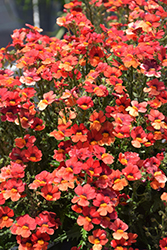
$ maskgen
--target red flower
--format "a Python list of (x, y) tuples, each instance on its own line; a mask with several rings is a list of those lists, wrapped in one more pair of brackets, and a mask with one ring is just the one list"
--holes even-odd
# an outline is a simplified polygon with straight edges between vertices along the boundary
[(99, 193), (98, 195), (97, 193), (96, 199), (93, 200), (93, 205), (99, 207), (97, 211), (101, 216), (106, 216), (108, 212), (109, 213), (112, 213), (114, 209), (113, 206), (115, 205), (111, 200), (109, 197), (105, 196), (104, 195)]
[(40, 131), (44, 129), (45, 127), (44, 123), (43, 125), (43, 120), (38, 118), (39, 117), (35, 117), (35, 118), (32, 124), (31, 125), (31, 129), (34, 129), (36, 131)]
[(108, 96), (109, 92), (108, 93), (107, 87), (101, 84), (101, 85), (98, 86), (94, 88), (93, 92), (99, 97), (104, 97)]
[(130, 137), (130, 133), (131, 125), (124, 125), (126, 126), (122, 125), (122, 126), (119, 125), (115, 127), (114, 130), (113, 134), (117, 137), (120, 138), (125, 138)]
[(15, 143), (16, 147), (21, 148), (21, 149), (26, 146), (27, 147), (33, 146), (35, 141), (36, 141), (36, 140), (35, 136), (31, 136), (28, 134), (27, 134), (23, 137), (25, 138), (17, 138), (15, 139)]
[(5, 199), (2, 192), (1, 194), (0, 192), (0, 205), (3, 205), (5, 203)]
[(67, 191), (68, 189), (69, 188), (74, 189), (75, 185), (74, 183), (76, 179), (73, 175), (73, 174), (71, 175), (66, 172), (65, 173), (65, 169), (66, 168), (62, 167), (59, 169), (55, 169), (52, 174), (53, 178), (54, 176), (53, 184), (57, 185), (60, 191)]
[(90, 57), (90, 64), (93, 66), (97, 66), (99, 62), (100, 64), (101, 60), (99, 59), (104, 57), (104, 53), (100, 47), (97, 47), (93, 46), (89, 53)]
[(92, 235), (87, 237), (89, 238), (88, 239), (90, 243), (94, 244), (93, 249), (94, 250), (101, 250), (103, 245), (105, 245), (108, 241), (107, 236), (107, 232), (104, 230), (101, 229), (97, 229), (93, 231), (93, 237)]
[(25, 156), (25, 151), (27, 150), (22, 150), (22, 151), (18, 148), (13, 148), (11, 154), (10, 152), (9, 156), (12, 161), (14, 161), (19, 164), (23, 164), (23, 162), (26, 163), (24, 162), (28, 162), (28, 161)]
[(140, 114), (137, 112), (145, 113), (147, 111), (146, 106), (147, 106), (147, 102), (138, 103), (138, 101), (132, 101), (131, 103), (132, 107), (130, 107), (130, 106), (126, 108), (126, 111), (129, 111), (129, 114), (134, 117), (138, 116)]
[(5, 186), (5, 191), (3, 193), (3, 197), (6, 199), (11, 198), (12, 201), (18, 201), (20, 199), (21, 195), (21, 194), (24, 190), (25, 188), (23, 183), (21, 179), (11, 178), (13, 179), (11, 179), (6, 182), (4, 188)]
[(44, 170), (45, 171), (43, 171), (37, 175), (36, 174), (35, 179), (29, 186), (30, 189), (37, 189), (38, 187), (45, 186), (47, 184), (51, 184), (53, 182), (53, 178), (52, 174)]
[(55, 201), (59, 199), (60, 199), (61, 193), (58, 188), (58, 187), (54, 185), (54, 187), (52, 184), (49, 184), (45, 185), (41, 190), (41, 194), (40, 192), (41, 196), (43, 196), (46, 200), (51, 201)]
[(23, 166), (14, 162), (11, 162), (11, 165), (9, 165), (6, 167), (1, 168), (0, 180), (2, 178), (3, 181), (10, 178), (23, 178), (25, 174), (24, 170), (25, 168), (25, 166)]
[(122, 126), (128, 125), (127, 126), (131, 125), (131, 122), (133, 122), (133, 118), (128, 114), (117, 113), (115, 114), (111, 114), (111, 115), (115, 120), (116, 121), (111, 123), (115, 126), (121, 125)]
[(79, 106), (81, 109), (86, 110), (90, 108), (94, 106), (92, 105), (94, 105), (92, 100), (91, 97), (87, 96), (84, 96), (80, 98), (77, 100), (78, 107)]
[(147, 142), (147, 138), (146, 140), (147, 135), (146, 134), (141, 126), (137, 127), (134, 127), (131, 132), (131, 136), (133, 139), (131, 142), (134, 147), (139, 148), (141, 147), (141, 143), (143, 143)]
[(77, 63), (78, 62), (77, 57), (71, 55), (63, 58), (62, 57), (62, 62), (64, 62), (59, 64), (59, 68), (64, 70), (68, 72), (73, 70), (74, 67), (72, 66), (75, 66)]
[(114, 239), (119, 240), (122, 238), (126, 239), (124, 240), (128, 239), (128, 233), (124, 232), (125, 231), (128, 229), (128, 225), (118, 218), (112, 223), (111, 222), (110, 229), (114, 231), (113, 235)]
[(71, 129), (73, 135), (71, 137), (73, 142), (79, 142), (77, 141), (85, 142), (87, 139), (87, 135), (88, 131), (86, 127), (85, 127), (83, 123), (82, 122), (79, 126), (76, 124), (73, 125)]
[(98, 143), (99, 145), (104, 146), (102, 145), (106, 145), (110, 146), (112, 142), (113, 143), (115, 140), (115, 138), (113, 132), (113, 127), (112, 123), (111, 123), (107, 121), (106, 121), (101, 128), (99, 132), (101, 133), (103, 137), (102, 138)]
[(31, 146), (25, 151), (25, 155), (27, 159), (28, 160), (34, 162), (36, 162), (41, 161), (42, 153), (36, 146)]
[(69, 152), (71, 146), (71, 142), (69, 139), (68, 141), (62, 142), (59, 143), (58, 148), (60, 149), (56, 150), (55, 148), (53, 158), (60, 162), (64, 161), (66, 158), (65, 154)]
[(119, 156), (119, 161), (120, 161), (122, 165), (133, 164), (135, 165), (140, 159), (139, 154), (134, 152), (125, 152), (124, 154), (120, 153)]
[(66, 136), (67, 137), (71, 136), (72, 133), (70, 129), (66, 129), (71, 125), (71, 122), (67, 122), (66, 124), (62, 124), (58, 125), (58, 131), (55, 130), (50, 133), (49, 135), (52, 136), (57, 140), (64, 140)]
[(159, 245), (161, 250), (165, 250), (167, 247), (167, 237), (165, 238), (164, 238), (159, 241)]
[(15, 90), (13, 91), (7, 91), (4, 95), (3, 97), (2, 95), (2, 103), (3, 101), (5, 105), (3, 106), (7, 107), (10, 106), (8, 107), (14, 106), (18, 106), (16, 105), (20, 104), (21, 100), (19, 94), (19, 92)]
[(102, 171), (102, 166), (101, 168), (99, 161), (97, 160), (92, 159), (94, 158), (89, 158), (83, 165), (82, 167), (85, 171), (86, 169), (87, 174), (90, 176), (99, 176)]
[(26, 215), (20, 216), (17, 218), (16, 217), (17, 222), (15, 225), (14, 223), (11, 229), (12, 234), (20, 235), (21, 236), (25, 238), (28, 238), (31, 234), (31, 230), (35, 230), (36, 226), (36, 224), (35, 219), (31, 217), (28, 214), (24, 214)]
[(124, 187), (128, 185), (128, 183), (126, 179), (125, 178), (121, 178), (121, 172), (117, 169), (118, 170), (113, 170), (111, 174), (109, 176), (110, 181), (113, 189), (117, 191), (119, 191), (123, 189)]
[(33, 249), (36, 250), (47, 250), (47, 247), (49, 243), (47, 241), (51, 240), (50, 239), (49, 235), (46, 233), (41, 233), (41, 232), (37, 230), (36, 233), (31, 235), (31, 240), (33, 243)]
[(17, 118), (17, 117), (16, 113), (17, 114), (19, 109), (16, 107), (9, 107), (5, 108), (1, 108), (0, 111), (2, 114), (5, 114), (1, 116), (1, 119), (4, 123), (4, 121), (15, 122)]
[(154, 96), (156, 96), (160, 94), (161, 92), (161, 91), (165, 90), (165, 87), (164, 82), (160, 82), (157, 78), (152, 80), (151, 80), (146, 83), (147, 84), (149, 88), (146, 88), (146, 86), (143, 90), (144, 92), (149, 93), (149, 97)]
[(46, 211), (44, 211), (37, 216), (35, 220), (36, 220), (37, 225), (41, 226), (37, 228), (40, 233), (45, 233), (45, 232), (50, 235), (54, 234), (54, 230), (57, 229), (60, 224), (60, 221), (57, 219), (55, 219), (56, 215), (55, 213)]
[(155, 110), (151, 109), (149, 116), (148, 114), (148, 118), (151, 122), (151, 126), (152, 125), (154, 129), (159, 130), (162, 128), (165, 128), (165, 123), (161, 121), (165, 119), (165, 117), (162, 113), (157, 110)]
[(77, 220), (77, 224), (80, 226), (84, 226), (82, 227), (87, 231), (89, 231), (94, 228), (93, 224), (100, 224), (101, 220), (101, 219), (98, 212), (97, 212), (95, 207), (83, 207), (82, 213), (83, 215), (82, 217), (80, 214)]
[(161, 68), (158, 64), (158, 62), (154, 59), (145, 59), (143, 63), (140, 66), (142, 73), (149, 77), (150, 77), (154, 76), (159, 78), (161, 75), (161, 71), (157, 71), (161, 69)]
[(137, 165), (128, 164), (128, 166), (123, 169), (122, 172), (125, 176), (127, 179), (127, 180), (132, 181), (140, 179), (142, 177), (140, 172), (137, 166)]
[(26, 238), (22, 238), (22, 236), (18, 235), (16, 237), (17, 242), (19, 245), (19, 250), (34, 250), (33, 243), (31, 239), (31, 236), (30, 236)]
[(54, 102), (54, 101), (56, 97), (55, 93), (54, 95), (53, 92), (54, 91), (50, 91), (46, 93), (43, 95), (43, 98), (45, 98), (38, 103), (38, 107), (40, 111), (44, 110), (47, 106), (53, 102)]
[(106, 119), (106, 117), (104, 115), (103, 111), (100, 110), (99, 113), (95, 111), (93, 113), (90, 117), (89, 119), (92, 123), (90, 124), (90, 128), (91, 130), (94, 129), (98, 131), (99, 131), (102, 125), (101, 123), (104, 123)]
[(13, 219), (9, 218), (14, 216), (14, 214), (13, 210), (6, 206), (7, 207), (2, 208), (4, 207), (0, 207), (0, 229), (2, 229), (4, 227), (10, 227), (13, 223)]
[(83, 166), (82, 162), (79, 162), (76, 157), (71, 157), (73, 158), (68, 159), (65, 163), (67, 167), (65, 170), (65, 171), (67, 170), (69, 172), (73, 172), (74, 174), (78, 174), (80, 173), (82, 169), (82, 164)]
[(25, 70), (23, 73), (24, 76), (21, 76), (20, 78), (20, 82), (28, 86), (33, 85), (37, 84), (36, 83), (36, 81), (40, 81), (41, 79), (42, 78), (38, 76), (36, 72), (37, 71), (36, 68), (30, 68), (29, 70)]
[(74, 190), (75, 192), (78, 196), (74, 196), (72, 200), (71, 199), (72, 203), (76, 203), (77, 201), (77, 204), (84, 207), (89, 205), (89, 201), (88, 200), (94, 199), (96, 197), (96, 193), (95, 189), (88, 184), (86, 184), (83, 186), (78, 185)]

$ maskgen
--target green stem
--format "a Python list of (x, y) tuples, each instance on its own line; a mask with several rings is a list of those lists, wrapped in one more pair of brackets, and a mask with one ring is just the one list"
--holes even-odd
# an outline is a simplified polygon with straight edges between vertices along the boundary
[(19, 126), (22, 139), (24, 137), (23, 134), (21, 123), (19, 115), (17, 114), (18, 119), (19, 123)]
[(86, 114), (86, 110), (84, 110), (82, 121), (83, 124), (85, 119)]
[(130, 99), (133, 100), (133, 68), (131, 65), (130, 74)]

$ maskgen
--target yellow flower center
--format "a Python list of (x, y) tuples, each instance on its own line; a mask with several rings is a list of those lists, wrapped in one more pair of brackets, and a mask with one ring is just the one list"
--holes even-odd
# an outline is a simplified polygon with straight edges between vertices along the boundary
[(26, 242), (26, 247), (29, 248), (33, 245), (32, 244), (28, 242)]
[(50, 200), (54, 197), (53, 196), (48, 194), (47, 196), (46, 194), (46, 199), (49, 200)]
[(17, 193), (17, 189), (13, 188), (11, 189), (12, 193)]
[(99, 244), (100, 243), (99, 239), (95, 239), (94, 242), (94, 244)]
[(2, 219), (3, 220), (5, 221), (8, 220), (8, 216), (3, 216)]
[(109, 134), (107, 133), (103, 133), (103, 137), (105, 138), (109, 137)]
[(45, 244), (43, 243), (45, 242), (41, 239), (42, 240), (38, 240), (38, 243), (41, 245)]

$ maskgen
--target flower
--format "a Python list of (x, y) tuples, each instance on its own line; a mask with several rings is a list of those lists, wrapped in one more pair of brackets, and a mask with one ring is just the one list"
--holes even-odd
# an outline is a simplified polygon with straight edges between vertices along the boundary
[(143, 63), (140, 66), (141, 70), (143, 73), (144, 74), (149, 77), (155, 76), (155, 77), (159, 78), (161, 75), (161, 71), (157, 71), (161, 69), (160, 65), (158, 65), (158, 62), (154, 59), (148, 60), (150, 59), (145, 59)]
[(97, 229), (93, 231), (93, 237), (92, 235), (87, 237), (89, 238), (88, 239), (90, 243), (94, 244), (93, 246), (93, 250), (101, 250), (103, 245), (104, 245), (108, 242), (107, 235), (106, 231), (101, 229)]
[(133, 127), (132, 131), (131, 132), (131, 136), (133, 139), (131, 142), (134, 147), (139, 148), (141, 147), (141, 143), (143, 143), (147, 142), (146, 136), (147, 137), (145, 132), (141, 126), (137, 126), (139, 127)]
[(42, 152), (35, 146), (31, 146), (25, 151), (25, 155), (27, 159), (28, 160), (33, 162), (37, 162), (40, 161), (42, 156)]
[(126, 241), (128, 238), (128, 234), (129, 233), (125, 232), (128, 228), (128, 225), (118, 218), (112, 223), (111, 222), (110, 229), (112, 229), (114, 231), (113, 236), (114, 239), (119, 240), (122, 238), (124, 238)]
[(94, 105), (92, 100), (91, 97), (87, 96), (84, 96), (80, 98), (77, 100), (78, 107), (79, 106), (81, 109), (86, 110), (90, 108), (94, 106), (92, 105)]
[(137, 165), (128, 164), (128, 166), (123, 169), (122, 168), (122, 173), (124, 174), (127, 179), (127, 180), (132, 181), (140, 179), (142, 176)]
[(76, 201), (78, 205), (85, 207), (89, 205), (89, 200), (94, 199), (96, 196), (96, 192), (94, 188), (89, 185), (91, 184), (86, 184), (83, 186), (78, 185), (74, 190), (75, 192), (78, 196), (74, 196), (72, 200), (71, 201), (72, 203), (76, 203)]
[(10, 227), (13, 223), (13, 219), (10, 218), (14, 216), (14, 213), (12, 209), (11, 209), (7, 206), (5, 207), (0, 207), (0, 229), (2, 229), (4, 227)]
[(55, 98), (56, 98), (56, 94), (53, 94), (53, 91), (50, 91), (48, 92), (44, 94), (43, 93), (43, 97), (44, 99), (39, 102), (38, 105), (39, 110), (42, 111), (50, 104), (53, 102), (54, 102)]
[(95, 207), (86, 207), (88, 206), (84, 207), (83, 208), (82, 212), (83, 216), (81, 215), (78, 216), (77, 223), (79, 226), (83, 226), (84, 230), (89, 231), (94, 228), (93, 224), (98, 224), (96, 225), (100, 224), (101, 220), (100, 216), (98, 212)]
[(51, 201), (55, 201), (59, 199), (60, 199), (61, 193), (56, 185), (48, 184), (46, 184), (41, 190), (41, 194), (40, 192), (41, 196), (43, 196), (46, 200)]
[(25, 214), (25, 215), (17, 217), (16, 219), (17, 223), (13, 224), (13, 227), (12, 225), (11, 230), (12, 234), (14, 234), (22, 236), (24, 238), (28, 238), (31, 234), (32, 233), (31, 230), (35, 230), (37, 223), (36, 225), (35, 219), (31, 217), (27, 214)]
[(13, 179), (10, 179), (6, 182), (4, 187), (5, 189), (3, 193), (3, 197), (7, 200), (7, 199), (11, 198), (12, 201), (18, 201), (21, 197), (21, 193), (25, 190), (25, 186), (22, 181), (21, 179), (11, 178)]
[(56, 217), (56, 214), (55, 213), (46, 211), (44, 211), (38, 215), (39, 216), (35, 218), (36, 223), (40, 226), (37, 228), (40, 233), (45, 233), (45, 232), (50, 235), (53, 235), (54, 234), (54, 230), (57, 229), (60, 224), (61, 224), (59, 220), (54, 218)]

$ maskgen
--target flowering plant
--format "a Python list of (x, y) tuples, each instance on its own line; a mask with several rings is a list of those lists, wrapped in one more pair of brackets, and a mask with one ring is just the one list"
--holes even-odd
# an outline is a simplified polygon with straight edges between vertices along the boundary
[[(57, 18), (57, 24), (67, 29), (63, 39), (41, 35), (41, 29), (27, 24), (27, 28), (14, 30), (12, 37), (13, 43), (0, 50), (0, 114), (1, 118), (0, 141), (1, 168), (0, 173), (0, 235), (3, 249), (9, 249), (16, 239), (19, 250), (45, 250), (50, 242), (66, 239), (71, 239), (73, 243), (71, 250), (84, 249), (102, 250), (115, 249), (119, 250), (160, 249), (167, 249), (167, 194), (166, 190), (167, 174), (166, 166), (167, 160), (165, 151), (167, 136), (167, 113), (166, 109), (167, 99), (166, 72), (167, 60), (166, 44), (167, 30), (167, 1), (146, 0), (124, 0), (120, 1), (108, 0), (91, 0), (79, 1), (75, 0), (65, 5), (65, 16)], [(12, 239), (6, 241), (6, 235)], [(11, 69), (15, 64), (15, 71)]]

